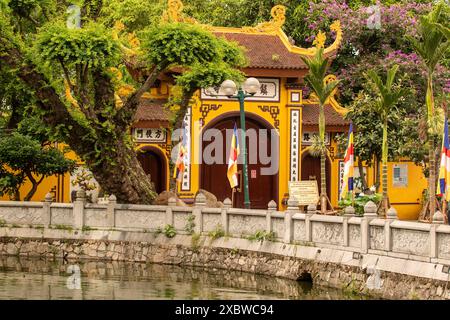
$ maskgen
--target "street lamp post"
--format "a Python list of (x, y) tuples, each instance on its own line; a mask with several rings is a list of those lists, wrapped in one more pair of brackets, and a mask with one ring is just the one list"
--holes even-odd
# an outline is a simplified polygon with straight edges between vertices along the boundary
[(260, 87), (259, 81), (255, 78), (248, 78), (241, 87), (240, 86), (236, 94), (237, 85), (231, 80), (226, 80), (222, 83), (221, 88), (225, 94), (230, 98), (238, 99), (240, 107), (241, 137), (241, 143), (243, 155), (243, 172), (244, 206), (246, 209), (250, 209), (250, 198), (249, 194), (248, 173), (247, 157), (246, 136), (245, 113), (244, 102), (246, 98), (254, 96), (258, 91)]

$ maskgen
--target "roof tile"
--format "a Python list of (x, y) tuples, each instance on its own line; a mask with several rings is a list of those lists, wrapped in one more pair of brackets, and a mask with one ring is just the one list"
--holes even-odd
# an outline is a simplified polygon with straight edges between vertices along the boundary
[[(326, 125), (335, 126), (345, 126), (349, 125), (349, 121), (344, 119), (331, 105), (327, 104), (324, 109)], [(302, 108), (302, 121), (303, 125), (318, 125), (319, 113), (319, 105), (304, 105)]]
[(258, 68), (281, 69), (305, 69), (307, 68), (301, 59), (300, 55), (290, 52), (278, 35), (260, 34), (234, 33), (214, 32), (215, 35), (219, 37), (223, 37), (230, 41), (235, 41), (247, 49), (246, 55), (249, 60), (248, 68)]
[(154, 99), (142, 98), (139, 105), (133, 120), (134, 122), (143, 121), (169, 121), (169, 112), (165, 109), (164, 104), (168, 101), (163, 99)]

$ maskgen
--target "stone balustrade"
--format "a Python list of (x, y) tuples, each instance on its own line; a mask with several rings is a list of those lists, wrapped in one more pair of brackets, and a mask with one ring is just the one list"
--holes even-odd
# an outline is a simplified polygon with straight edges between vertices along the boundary
[(346, 208), (342, 216), (319, 215), (315, 205), (309, 205), (306, 212), (300, 212), (294, 202), (289, 202), (287, 210), (283, 212), (277, 211), (275, 202), (271, 201), (267, 210), (255, 210), (232, 208), (230, 199), (226, 199), (222, 208), (206, 208), (206, 200), (202, 194), (197, 195), (194, 205), (190, 207), (176, 206), (176, 200), (171, 198), (166, 206), (118, 204), (114, 196), (109, 197), (109, 204), (87, 204), (84, 192), (80, 190), (74, 203), (54, 203), (49, 194), (43, 202), (24, 202), (0, 201), (0, 225), (33, 227), (111, 230), (153, 232), (164, 229), (165, 225), (172, 225), (178, 234), (197, 233), (207, 235), (220, 230), (229, 237), (240, 238), (247, 238), (259, 232), (264, 232), (274, 241), (301, 245), (343, 250), (364, 254), (372, 254), (432, 263), (450, 264), (450, 226), (444, 225), (440, 215), (436, 214), (434, 223), (430, 224), (398, 220), (395, 209), (391, 208), (388, 212), (386, 218), (379, 218), (375, 204), (370, 202), (365, 207), (363, 216), (356, 216), (353, 207)]

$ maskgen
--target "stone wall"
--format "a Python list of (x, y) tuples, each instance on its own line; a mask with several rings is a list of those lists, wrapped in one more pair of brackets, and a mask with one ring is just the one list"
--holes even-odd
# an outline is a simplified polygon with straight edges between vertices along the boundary
[[(96, 244), (105, 237), (119, 234), (121, 238), (110, 241), (126, 241), (121, 245), (124, 249), (133, 243), (132, 247), (152, 246), (152, 239), (145, 239), (146, 244), (139, 243), (141, 234), (161, 232), (168, 225), (172, 225), (178, 236), (185, 240), (183, 251), (192, 246), (190, 232), (206, 237), (221, 229), (230, 240), (249, 242), (246, 238), (255, 238), (256, 234), (270, 236), (271, 249), (281, 246), (295, 250), (301, 249), (308, 254), (300, 259), (306, 259), (308, 264), (329, 263), (342, 265), (337, 274), (339, 284), (345, 283), (344, 256), (361, 268), (394, 274), (398, 277), (417, 277), (430, 283), (449, 280), (448, 267), (450, 263), (450, 225), (400, 221), (394, 218), (382, 219), (373, 214), (359, 217), (353, 215), (335, 216), (318, 215), (312, 206), (306, 214), (291, 206), (284, 212), (278, 212), (272, 202), (266, 210), (250, 210), (230, 208), (230, 201), (224, 201), (224, 208), (206, 208), (203, 195), (199, 194), (193, 207), (177, 207), (172, 198), (168, 206), (129, 205), (117, 204), (113, 196), (106, 205), (87, 204), (81, 194), (73, 204), (52, 203), (50, 196), (43, 202), (0, 202), (0, 225), (4, 244), (0, 253), (17, 254), (12, 246), (23, 240), (13, 240), (16, 230), (44, 230), (45, 234), (36, 235), (40, 242), (44, 239), (59, 239), (53, 232), (74, 229), (70, 237), (64, 236), (64, 243), (54, 250), (64, 251), (70, 258), (78, 257), (103, 258), (158, 262), (160, 254), (150, 254), (153, 258), (137, 253), (117, 252), (109, 249), (109, 243), (105, 245), (107, 249), (87, 248), (67, 250), (63, 246), (67, 244), (67, 239), (74, 240), (79, 239), (75, 233), (91, 230), (99, 237), (91, 239)], [(255, 268), (244, 271), (267, 273), (262, 269), (269, 266), (251, 254), (251, 261), (257, 260)], [(195, 263), (186, 259), (186, 254), (172, 256), (171, 263)], [(292, 253), (284, 250), (267, 252), (267, 254), (275, 254), (280, 262)], [(315, 276), (317, 282), (332, 282), (336, 273), (330, 269), (329, 277)], [(290, 276), (283, 271), (285, 267), (277, 264), (277, 271), (273, 274), (294, 278), (298, 276), (294, 271)], [(251, 243), (250, 249), (244, 246), (246, 251), (258, 254), (262, 248)], [(35, 250), (32, 244), (27, 244), (19, 254), (27, 254)], [(327, 259), (320, 260), (317, 249), (331, 252)], [(220, 257), (216, 265), (230, 268)], [(36, 238), (22, 232), (20, 238)], [(201, 250), (214, 250), (208, 247)], [(83, 242), (82, 246), (91, 245)], [(356, 272), (352, 269), (349, 274)]]
[[(320, 247), (313, 247), (269, 241), (253, 241), (237, 238), (225, 238), (213, 239), (207, 236), (202, 236), (194, 244), (190, 235), (179, 235), (169, 239), (165, 235), (148, 232), (124, 231), (106, 231), (94, 230), (88, 231), (24, 228), (10, 228), (2, 227), (0, 231), (0, 256), (17, 256), (66, 259), (75, 260), (140, 262), (177, 265), (233, 270), (297, 280), (311, 277), (315, 285), (337, 288), (353, 294), (361, 293), (376, 297), (395, 299), (450, 299), (450, 289), (446, 285), (446, 280), (440, 280), (427, 273), (428, 264), (424, 262), (407, 263), (401, 258), (384, 257), (368, 254), (356, 259), (351, 252)], [(373, 265), (378, 266), (381, 286), (375, 289), (370, 287)], [(402, 266), (402, 270), (393, 270), (395, 266)]]

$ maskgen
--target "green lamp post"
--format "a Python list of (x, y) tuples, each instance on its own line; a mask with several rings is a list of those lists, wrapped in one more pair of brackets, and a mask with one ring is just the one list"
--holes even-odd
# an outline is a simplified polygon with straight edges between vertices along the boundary
[(231, 80), (226, 80), (221, 84), (221, 89), (229, 98), (233, 98), (238, 100), (240, 105), (241, 139), (241, 144), (243, 155), (243, 172), (244, 206), (246, 209), (250, 209), (250, 198), (249, 193), (248, 174), (247, 153), (246, 140), (246, 136), (245, 113), (244, 102), (246, 98), (254, 96), (260, 89), (260, 85), (259, 81), (255, 78), (248, 78), (238, 90), (235, 82)]

